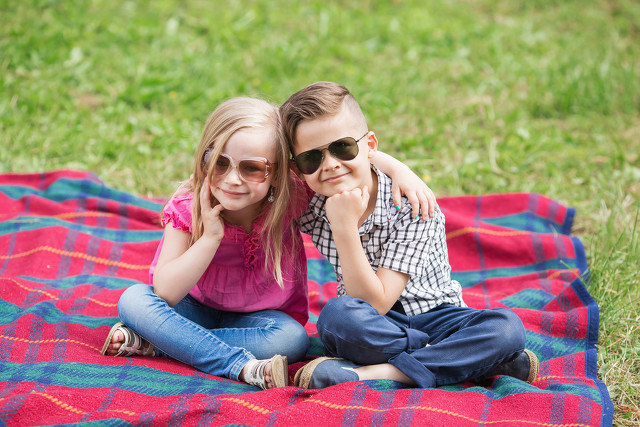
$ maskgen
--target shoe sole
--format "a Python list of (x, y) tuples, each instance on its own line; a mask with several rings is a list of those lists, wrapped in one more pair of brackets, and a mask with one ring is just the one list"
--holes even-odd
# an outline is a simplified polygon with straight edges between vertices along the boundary
[(527, 355), (529, 357), (530, 365), (529, 373), (528, 377), (526, 381), (529, 383), (531, 383), (535, 381), (539, 372), (539, 361), (537, 357), (534, 353), (529, 350), (525, 349), (524, 351)]
[(271, 376), (274, 388), (281, 387), (286, 387), (288, 384), (288, 369), (287, 356), (275, 355), (271, 360)]

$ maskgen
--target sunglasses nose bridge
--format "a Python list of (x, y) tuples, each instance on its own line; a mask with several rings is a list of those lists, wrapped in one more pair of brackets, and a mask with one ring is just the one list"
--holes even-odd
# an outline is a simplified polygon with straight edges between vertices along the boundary
[(324, 167), (322, 166), (326, 163), (328, 167), (332, 168), (341, 161), (330, 151), (330, 147), (328, 146), (321, 149), (321, 153), (322, 155), (320, 163), (318, 167), (320, 169)]
[(238, 182), (242, 182), (245, 180), (244, 179), (240, 173), (240, 170), (231, 160), (228, 166), (227, 165), (227, 169), (224, 173), (223, 176), (225, 180), (231, 180), (231, 182), (235, 181)]

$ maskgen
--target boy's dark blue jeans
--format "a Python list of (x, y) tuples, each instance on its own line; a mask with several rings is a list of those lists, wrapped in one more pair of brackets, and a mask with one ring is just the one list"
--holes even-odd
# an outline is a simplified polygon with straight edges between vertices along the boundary
[(428, 388), (471, 380), (478, 378), (500, 363), (512, 360), (525, 349), (525, 331), (521, 319), (510, 310), (502, 308), (488, 309), (476, 309), (443, 304), (423, 314), (410, 316), (392, 310), (382, 316), (366, 301), (348, 296), (341, 296), (328, 301), (322, 310), (317, 322), (318, 333), (329, 356), (346, 358), (360, 365), (391, 363), (422, 388)]

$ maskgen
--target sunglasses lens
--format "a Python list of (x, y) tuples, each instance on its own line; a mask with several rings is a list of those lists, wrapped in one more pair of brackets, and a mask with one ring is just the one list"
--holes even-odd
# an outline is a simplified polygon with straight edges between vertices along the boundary
[(239, 163), (239, 171), (242, 177), (248, 181), (257, 182), (265, 182), (267, 174), (267, 165), (263, 162), (252, 160), (241, 160)]
[(299, 170), (304, 174), (311, 174), (315, 172), (321, 164), (323, 157), (322, 151), (315, 149), (304, 152), (299, 155), (295, 157), (295, 162)]
[(230, 160), (227, 158), (221, 155), (222, 156), (219, 156), (216, 162), (214, 172), (217, 175), (224, 175), (227, 171), (230, 165)]
[[(357, 155), (359, 151), (357, 141), (351, 137), (347, 137), (330, 143), (326, 148), (332, 156), (340, 160), (346, 161), (353, 160)], [(320, 166), (323, 160), (323, 149), (314, 149), (302, 153), (296, 156), (294, 160), (299, 170), (304, 174), (313, 174)]]
[(328, 150), (331, 155), (341, 160), (347, 161), (353, 159), (357, 156), (358, 152), (358, 146), (356, 141), (352, 138), (344, 138), (334, 142), (329, 145)]

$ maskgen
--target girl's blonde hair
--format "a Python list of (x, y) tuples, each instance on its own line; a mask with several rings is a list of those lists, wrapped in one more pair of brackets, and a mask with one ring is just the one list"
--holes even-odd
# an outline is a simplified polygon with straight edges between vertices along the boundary
[[(216, 162), (226, 143), (235, 132), (242, 129), (259, 129), (271, 134), (276, 144), (276, 164), (271, 173), (272, 181), (273, 202), (262, 201), (269, 206), (260, 238), (266, 254), (265, 270), (270, 271), (282, 289), (283, 288), (282, 261), (291, 258), (294, 248), (282, 246), (283, 236), (290, 233), (291, 237), (296, 232), (294, 218), (287, 218), (287, 212), (290, 208), (291, 194), (291, 177), (288, 165), (289, 151), (281, 131), (278, 107), (264, 100), (246, 97), (236, 97), (225, 101), (215, 109), (208, 119), (195, 154), (195, 166), (191, 179), (183, 182), (173, 196), (189, 191), (193, 192), (192, 215), (192, 230), (191, 245), (203, 235), (204, 229), (201, 213), (200, 192), (205, 182), (210, 182)], [(208, 149), (208, 161), (203, 160)]]

